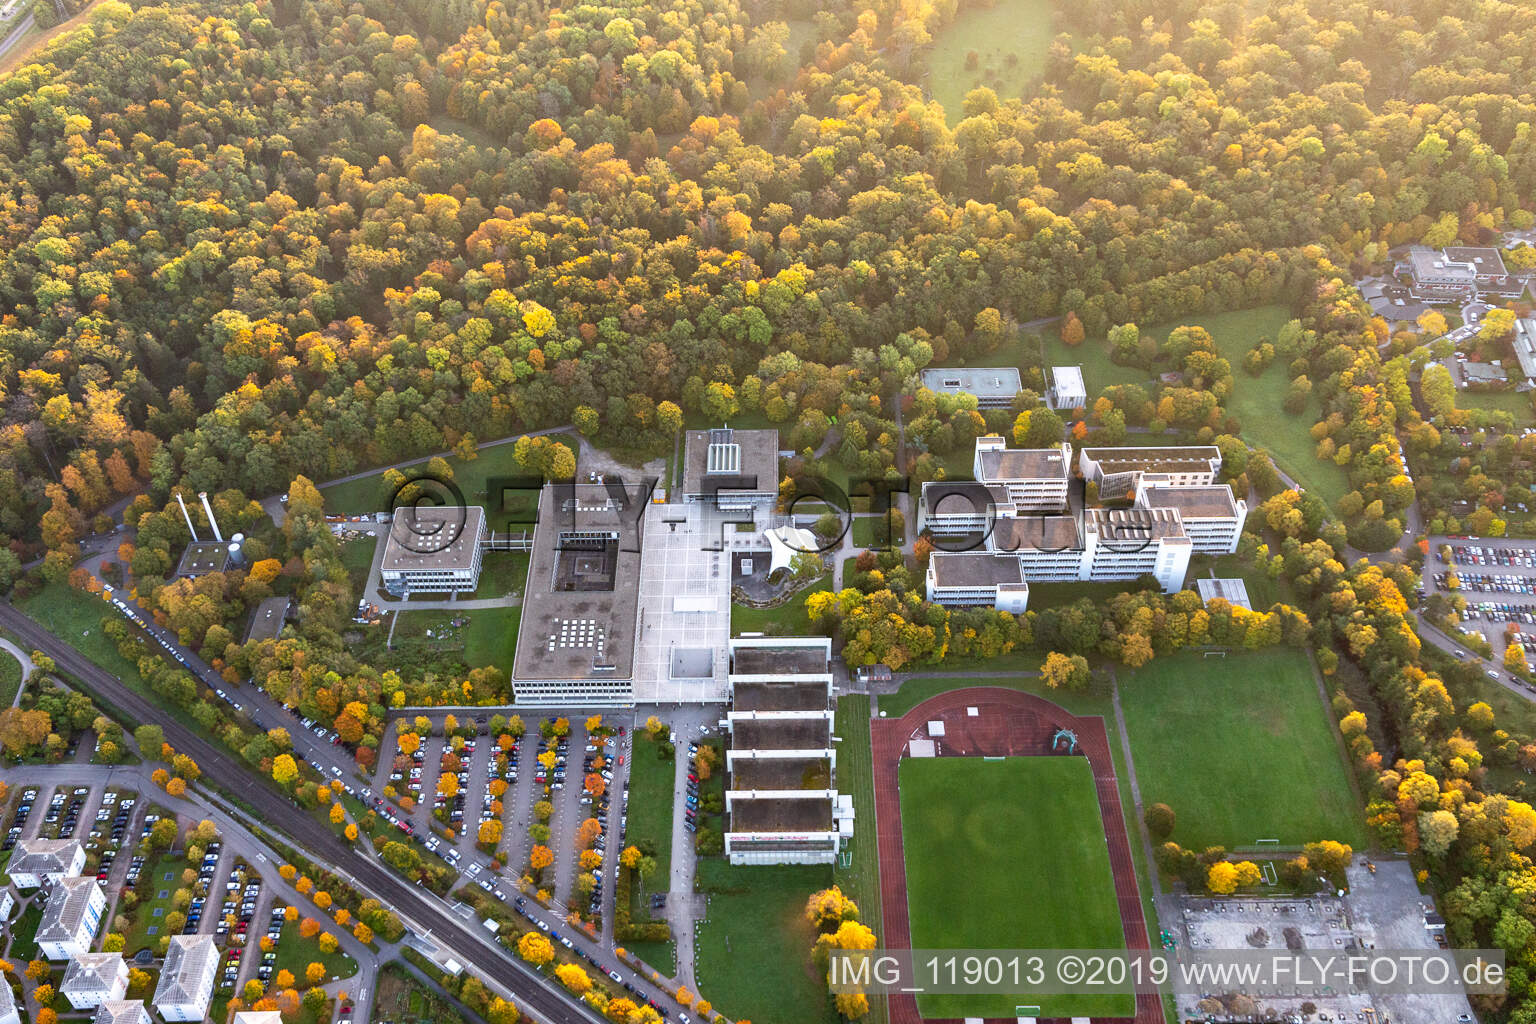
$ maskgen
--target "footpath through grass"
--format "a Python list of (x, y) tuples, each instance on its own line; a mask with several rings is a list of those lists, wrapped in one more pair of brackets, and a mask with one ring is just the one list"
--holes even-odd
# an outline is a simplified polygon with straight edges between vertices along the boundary
[[(884, 939), (883, 910), (880, 899), (880, 870), (877, 847), (868, 695), (851, 695), (838, 698), (834, 730), (840, 741), (837, 750), (837, 789), (852, 796), (857, 826), (845, 852), (847, 865), (841, 856), (834, 869), (834, 881), (859, 907), (861, 921), (872, 929), (879, 938)], [(884, 1024), (888, 1019), (888, 1005), (884, 996), (870, 996), (870, 1013), (862, 1019), (867, 1024)]]
[(1143, 801), (1169, 803), (1178, 817), (1172, 840), (1197, 851), (1211, 845), (1248, 846), (1260, 839), (1276, 839), (1283, 847), (1334, 838), (1360, 849), (1365, 845), (1362, 809), (1358, 807), (1306, 654), (1290, 649), (1205, 657), (1192, 652), (1155, 660), (1140, 670), (1120, 673), (1120, 694)]
[[(1116, 949), (1125, 944), (1092, 770), (1085, 758), (1040, 756), (993, 760), (967, 757), (903, 759), (899, 768), (903, 837), (913, 949)], [(930, 994), (917, 997), (925, 1018), (1008, 1017), (1019, 1004), (1040, 1004), (1044, 1016), (1130, 1016), (1133, 1001), (1129, 994), (1078, 994), (1049, 996), (1025, 991), (1003, 995)]]
[(734, 866), (713, 857), (697, 864), (696, 887), (709, 894), (708, 915), (699, 930), (695, 946), (697, 982), (704, 997), (731, 1020), (749, 1019), (756, 1024), (831, 1024), (837, 1019), (823, 981), (811, 967), (810, 954), (817, 935), (803, 915), (808, 896), (833, 882), (830, 866)]

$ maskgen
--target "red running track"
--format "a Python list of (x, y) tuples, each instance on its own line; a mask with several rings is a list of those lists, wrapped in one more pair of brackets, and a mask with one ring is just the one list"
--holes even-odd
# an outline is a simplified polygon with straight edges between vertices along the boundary
[[(911, 948), (897, 770), (909, 739), (927, 737), (927, 722), (944, 721), (946, 735), (937, 741), (940, 756), (978, 756), (1041, 755), (1050, 753), (1051, 739), (1060, 727), (1073, 731), (1092, 768), (1127, 948), (1150, 949), (1129, 839), (1127, 834), (1107, 734), (1101, 717), (1076, 717), (1047, 700), (1024, 692), (998, 687), (972, 687), (937, 695), (897, 719), (876, 719), (871, 723), (878, 848), (884, 928), (883, 945), (894, 950)], [(891, 1024), (918, 1024), (922, 1020), (913, 994), (894, 994), (889, 997)], [(1162, 1000), (1153, 992), (1136, 996), (1136, 1012), (1133, 1024), (1164, 1024)], [(979, 711), (974, 717), (967, 712), (972, 706)]]

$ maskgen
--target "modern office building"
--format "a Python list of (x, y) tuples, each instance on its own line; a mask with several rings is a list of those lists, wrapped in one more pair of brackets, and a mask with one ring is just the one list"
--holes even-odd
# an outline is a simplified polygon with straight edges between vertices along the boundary
[(1070, 412), (1087, 406), (1087, 393), (1081, 366), (1055, 366), (1050, 369), (1051, 384), (1048, 395), (1051, 409)]
[(1107, 477), (1138, 471), (1147, 482), (1172, 485), (1200, 485), (1214, 483), (1222, 463), (1220, 450), (1213, 446), (1170, 446), (1166, 447), (1085, 447), (1079, 451), (1079, 467), (1085, 481), (1103, 483)]
[(684, 502), (710, 501), (722, 510), (771, 512), (778, 498), (778, 431), (771, 429), (742, 430), (715, 428), (686, 432), (682, 492)]
[(839, 801), (834, 785), (836, 758), (832, 737), (830, 638), (746, 637), (730, 643), (731, 702), (726, 717), (728, 734), (725, 853), (732, 864), (829, 864), (835, 861), (844, 836), (852, 836), (851, 804)]
[(598, 484), (550, 484), (542, 489), (511, 677), (517, 705), (583, 704), (620, 707), (634, 702), (634, 656), (639, 615), (640, 549), (646, 497)]
[(1225, 484), (1193, 485), (1149, 484), (1144, 477), (1137, 487), (1135, 506), (1142, 508), (1172, 508), (1178, 510), (1184, 530), (1190, 538), (1195, 554), (1226, 555), (1235, 552), (1246, 520), (1247, 510), (1246, 500), (1236, 498), (1230, 486)]
[(1008, 449), (1005, 439), (998, 435), (987, 435), (976, 439), (973, 461), (973, 474), (977, 482), (1002, 487), (1014, 512), (1059, 511), (1067, 507), (1067, 495), (1072, 466), (1070, 445), (1039, 449)]
[(105, 893), (93, 877), (79, 876), (61, 879), (49, 894), (36, 935), (37, 947), (45, 960), (69, 960), (89, 953), (106, 907)]
[(485, 534), (484, 510), (478, 506), (407, 507), (396, 510), (391, 520), (380, 565), (380, 578), (386, 590), (395, 595), (473, 591), (478, 585)]
[(1004, 367), (952, 368), (938, 368), (922, 370), (921, 385), (936, 394), (967, 394), (975, 396), (980, 409), (1009, 408), (1022, 386), (1021, 376), (1018, 367)]

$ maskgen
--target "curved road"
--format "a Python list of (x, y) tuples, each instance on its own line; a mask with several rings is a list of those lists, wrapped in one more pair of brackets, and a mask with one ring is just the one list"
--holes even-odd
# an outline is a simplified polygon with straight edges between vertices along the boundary
[(254, 779), (244, 765), (191, 731), (160, 706), (140, 696), (6, 602), (0, 604), (0, 622), (33, 648), (52, 655), (60, 669), (80, 680), (98, 699), (120, 711), (128, 720), (161, 724), (167, 740), (179, 751), (188, 754), (211, 776), (269, 823), (282, 821), (286, 838), (315, 858), (377, 894), (399, 915), (448, 949), (460, 962), (475, 966), (491, 986), (539, 1021), (554, 1024), (591, 1024), (604, 1020), (519, 963), (480, 927), (470, 928), (434, 898), (414, 888), (386, 867), (345, 843), (312, 816), (298, 811), (294, 803)]

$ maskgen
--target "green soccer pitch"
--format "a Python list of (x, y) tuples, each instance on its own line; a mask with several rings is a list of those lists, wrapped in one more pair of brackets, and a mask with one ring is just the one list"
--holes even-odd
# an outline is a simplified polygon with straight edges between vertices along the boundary
[[(988, 759), (953, 757), (903, 759), (898, 770), (911, 942), (913, 949), (978, 950), (1037, 949), (1123, 949), (1124, 937), (1091, 767), (1084, 757), (1059, 756)], [(1018, 1005), (1039, 1005), (1043, 1016), (1133, 1016), (1135, 1003), (1130, 993), (1040, 995), (1023, 992), (1014, 995), (919, 994), (917, 1003), (924, 1018), (1012, 1017)]]

